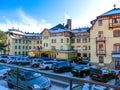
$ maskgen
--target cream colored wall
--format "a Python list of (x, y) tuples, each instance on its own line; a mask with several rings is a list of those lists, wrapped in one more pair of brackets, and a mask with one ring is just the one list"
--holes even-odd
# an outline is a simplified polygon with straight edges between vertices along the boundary
[[(23, 40), (21, 39), (20, 38), (21, 42), (19, 45), (18, 41), (19, 43), (19, 39), (16, 40), (18, 40), (16, 44), (15, 41), (15, 39), (10, 37), (8, 33), (7, 36), (7, 42), (10, 41), (10, 50), (9, 55), (15, 55), (15, 53), (16, 51), (18, 55), (18, 52), (21, 52), (21, 55), (23, 51), (25, 53), (34, 49), (32, 48), (35, 46), (42, 46), (42, 44), (37, 44), (37, 42), (38, 40), (34, 39), (36, 40), (31, 40), (31, 44), (28, 44), (24, 43), (23, 45)], [(29, 48), (30, 45), (31, 47), (31, 49), (30, 49), (26, 49), (26, 46)], [(15, 46), (17, 46), (17, 49), (15, 49)], [(19, 49), (19, 46), (21, 46), (21, 49)], [(19, 36), (17, 35), (16, 35), (17, 37)], [(24, 45), (24, 50), (23, 48)], [(26, 41), (26, 40), (25, 39), (25, 41)], [(40, 41), (41, 40), (39, 40), (39, 41)]]
[[(90, 31), (90, 36), (91, 42), (90, 40), (91, 50), (91, 62), (99, 62), (98, 56), (96, 56), (96, 37), (98, 37), (98, 31), (103, 31), (104, 38), (105, 36), (106, 38), (106, 56), (104, 58), (104, 63), (110, 63), (112, 60), (112, 56), (111, 56), (113, 49), (113, 44), (117, 42), (120, 42), (120, 38), (115, 37), (117, 38), (113, 38), (113, 31), (115, 30), (111, 30), (110, 31), (109, 26), (108, 20), (103, 20), (103, 26), (98, 26), (98, 21), (95, 23), (93, 27)], [(120, 29), (119, 27), (118, 29)]]
[[(63, 46), (63, 50), (67, 50), (68, 48), (69, 43), (67, 43), (67, 38), (69, 37), (61, 36), (57, 36), (55, 37), (51, 37), (51, 41), (52, 39), (56, 39), (56, 43), (51, 43), (51, 46), (55, 46), (57, 50), (61, 50), (61, 46)], [(61, 43), (61, 39), (63, 39), (63, 43)]]
[[(50, 34), (46, 29), (44, 32), (43, 30), (42, 37), (42, 46), (44, 50), (50, 50), (51, 48), (51, 41)], [(44, 43), (48, 43), (48, 47), (44, 46)], [(44, 36), (47, 36), (48, 38), (49, 39), (44, 39)]]
[[(90, 52), (89, 47), (90, 45), (89, 38), (87, 38), (87, 42), (85, 43), (82, 42), (83, 40), (83, 38), (81, 38), (81, 42), (80, 43), (77, 43), (77, 39), (75, 39), (75, 43), (71, 43), (73, 44), (71, 45), (75, 47), (75, 51), (76, 49), (78, 53), (81, 53), (81, 57), (83, 57), (83, 53), (87, 53), (87, 56), (89, 56)], [(87, 46), (87, 50), (80, 50), (76, 47), (78, 46), (82, 46), (80, 47), (83, 48), (83, 46)]]
[(65, 53), (60, 53), (57, 55), (57, 59), (58, 58), (66, 59), (67, 58), (67, 54)]

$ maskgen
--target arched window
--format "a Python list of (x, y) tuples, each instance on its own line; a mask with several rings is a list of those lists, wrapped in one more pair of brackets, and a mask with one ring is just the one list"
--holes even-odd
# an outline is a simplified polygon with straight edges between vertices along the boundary
[(116, 37), (120, 37), (120, 30), (116, 30), (113, 32), (113, 36)]

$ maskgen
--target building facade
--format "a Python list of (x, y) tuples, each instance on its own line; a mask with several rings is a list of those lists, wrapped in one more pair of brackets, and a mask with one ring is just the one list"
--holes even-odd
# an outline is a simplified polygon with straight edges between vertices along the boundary
[(28, 52), (32, 50), (36, 50), (41, 48), (42, 46), (42, 41), (41, 34), (37, 33), (25, 33), (19, 30), (12, 28), (14, 29), (10, 29), (6, 32), (7, 38), (7, 42), (6, 42), (8, 46), (7, 45), (6, 50), (7, 54), (12, 55), (28, 55)]
[(10, 29), (6, 32), (8, 39), (7, 37), (7, 42), (8, 46), (6, 49), (7, 53), (10, 55), (26, 55), (35, 56), (51, 58), (66, 59), (77, 59), (77, 58), (81, 59), (85, 58), (86, 59), (90, 59), (90, 46), (89, 31), (88, 33), (89, 28), (85, 28), (73, 29), (71, 31), (71, 19), (68, 19), (66, 25), (62, 24), (59, 24), (50, 29), (44, 29), (40, 34), (36, 33), (25, 33), (19, 30), (14, 29)]
[(90, 23), (92, 23), (92, 26), (90, 30), (90, 38), (91, 54), (91, 62), (95, 63), (99, 63), (97, 64), (105, 66), (108, 65), (110, 67), (114, 67), (118, 69), (120, 69), (120, 8), (117, 8), (113, 7), (115, 8), (99, 16), (94, 20)]

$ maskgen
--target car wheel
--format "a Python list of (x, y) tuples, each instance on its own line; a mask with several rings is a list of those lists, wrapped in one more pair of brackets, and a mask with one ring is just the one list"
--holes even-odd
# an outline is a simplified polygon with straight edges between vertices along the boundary
[(18, 65), (21, 65), (21, 63), (18, 63)]
[(28, 87), (27, 90), (33, 90), (32, 87)]
[(44, 68), (47, 70), (49, 70), (49, 67)]
[(87, 76), (86, 75), (86, 73), (83, 73), (83, 77)]
[(105, 78), (104, 80), (105, 84), (108, 80), (108, 78)]
[(11, 90), (14, 86), (10, 83), (9, 84), (10, 80), (8, 83), (8, 86)]
[(33, 67), (38, 67), (35, 65), (35, 64), (31, 66)]
[(13, 64), (12, 60), (10, 63), (9, 61), (9, 64)]

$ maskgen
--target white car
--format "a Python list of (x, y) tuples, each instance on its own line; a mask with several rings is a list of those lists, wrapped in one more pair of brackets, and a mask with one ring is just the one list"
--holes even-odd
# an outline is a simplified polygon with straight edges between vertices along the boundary
[(7, 63), (8, 59), (9, 59), (7, 55), (1, 55), (0, 58), (0, 62)]
[(8, 56), (8, 58), (7, 63), (10, 64), (14, 64), (16, 59), (16, 56)]
[(21, 56), (17, 56), (19, 57), (16, 57), (15, 63), (18, 65), (29, 65), (30, 63), (30, 59), (27, 57)]
[(51, 69), (52, 69), (52, 66), (55, 61), (53, 60), (43, 60), (40, 64), (40, 69), (48, 69), (46, 70)]
[(40, 63), (44, 60), (43, 59), (37, 58), (33, 58), (32, 60), (31, 58), (31, 63), (30, 63), (32, 67), (39, 67)]

